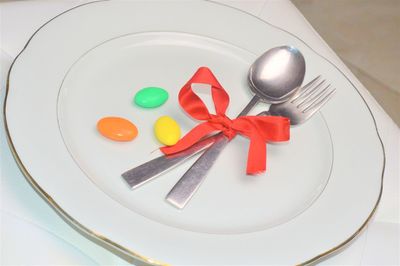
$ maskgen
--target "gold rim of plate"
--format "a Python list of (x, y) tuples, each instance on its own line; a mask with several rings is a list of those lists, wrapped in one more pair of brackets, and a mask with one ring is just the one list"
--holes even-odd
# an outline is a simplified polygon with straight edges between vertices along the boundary
[[(111, 0), (100, 0), (92, 2), (86, 3), (76, 6), (65, 11), (52, 18), (37, 29), (28, 40), (24, 47), (12, 62), (7, 76), (6, 93), (3, 108), (3, 116), (7, 140), (13, 156), (16, 162), (26, 179), (39, 195), (63, 218), (68, 222), (72, 224), (72, 226), (88, 236), (105, 244), (113, 249), (111, 251), (122, 257), (128, 256), (128, 259), (138, 260), (151, 265), (170, 265), (165, 263), (155, 260), (140, 254), (119, 244), (103, 235), (88, 228), (83, 225), (66, 212), (60, 206), (35, 180), (26, 168), (19, 157), (11, 138), (8, 127), (6, 113), (6, 107), (9, 90), (9, 82), (10, 74), (14, 64), (19, 56), (23, 53), (33, 37), (46, 25), (60, 16), (70, 11), (86, 5), (99, 2), (109, 1)], [(383, 190), (383, 180), (385, 169), (386, 159), (384, 145), (378, 130), (375, 118), (369, 106), (364, 98), (355, 86), (340, 69), (326, 58), (317, 52), (301, 39), (293, 34), (253, 15), (249, 13), (239, 9), (219, 3), (214, 3), (234, 9), (251, 16), (275, 28), (285, 32), (304, 43), (310, 49), (315, 53), (324, 59), (342, 73), (351, 84), (363, 100), (369, 111), (373, 120), (377, 135), (381, 145), (383, 154), (383, 166), (382, 170), (380, 190), (378, 198), (370, 214), (360, 227), (349, 237), (341, 243), (324, 252), (319, 254), (308, 260), (296, 265), (308, 265), (316, 263), (324, 258), (333, 255), (345, 247), (361, 233), (372, 218), (380, 202)]]

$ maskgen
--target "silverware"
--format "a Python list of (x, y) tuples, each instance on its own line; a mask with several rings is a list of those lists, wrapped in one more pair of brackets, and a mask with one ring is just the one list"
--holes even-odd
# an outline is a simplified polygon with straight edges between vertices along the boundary
[[(182, 151), (170, 156), (163, 155), (147, 162), (141, 165), (131, 169), (123, 173), (122, 176), (131, 188), (134, 189), (152, 180), (156, 177), (160, 175), (171, 168), (181, 163), (202, 151), (214, 143), (217, 139), (221, 137), (222, 133), (220, 133), (209, 137), (205, 138), (186, 150)], [(300, 89), (302, 92), (306, 92), (307, 88), (314, 89), (311, 87), (315, 83), (320, 80), (320, 77), (319, 76)], [(270, 110), (274, 110), (282, 115), (282, 107), (286, 105), (286, 102), (281, 104), (273, 105), (270, 106)], [(308, 114), (309, 118), (319, 109), (313, 109)], [(257, 115), (273, 115), (273, 111), (272, 113), (268, 112), (263, 112)], [(291, 123), (299, 123), (292, 119)], [(325, 101), (320, 104), (326, 103)], [(293, 98), (294, 101), (294, 95)]]
[[(269, 110), (261, 114), (264, 115), (275, 115), (284, 116), (290, 118), (291, 125), (295, 125), (303, 123), (313, 115), (333, 96), (335, 89), (331, 89), (329, 84), (325, 85), (325, 79), (315, 84), (320, 78), (320, 75), (305, 86), (300, 89), (289, 101), (271, 105)], [(208, 171), (211, 167), (220, 153), (227, 143), (226, 138), (217, 140), (192, 166), (182, 177), (171, 190), (166, 197), (166, 200), (178, 208), (183, 208), (193, 196), (198, 189), (205, 177)], [(209, 157), (202, 157), (209, 153)]]
[[(296, 48), (288, 46), (281, 46), (270, 49), (262, 55), (254, 62), (250, 68), (248, 77), (251, 88), (255, 95), (238, 116), (246, 115), (261, 99), (270, 103), (280, 103), (289, 99), (292, 94), (299, 88), (304, 78), (305, 70), (305, 62), (303, 56)], [(182, 161), (187, 158), (185, 150), (181, 155), (171, 157), (162, 156), (153, 160), (128, 171), (122, 174), (122, 176), (131, 188), (135, 188), (150, 180), (172, 166)], [(196, 150), (198, 152), (210, 146), (215, 140), (211, 143), (204, 139), (189, 149), (190, 154)], [(224, 138), (228, 142), (227, 138), (221, 134), (214, 138)]]
[[(278, 104), (288, 100), (300, 87), (304, 78), (305, 72), (305, 61), (303, 56), (300, 51), (293, 47), (289, 46), (281, 46), (270, 49), (256, 60), (249, 69), (248, 78), (251, 90), (256, 94), (238, 116), (239, 117), (247, 114), (255, 104), (262, 100), (269, 103)], [(176, 184), (168, 194), (166, 200), (178, 208), (183, 208), (197, 190), (204, 179), (208, 171), (213, 163), (229, 141), (228, 137), (224, 136), (217, 142), (216, 142), (205, 151), (188, 170)]]

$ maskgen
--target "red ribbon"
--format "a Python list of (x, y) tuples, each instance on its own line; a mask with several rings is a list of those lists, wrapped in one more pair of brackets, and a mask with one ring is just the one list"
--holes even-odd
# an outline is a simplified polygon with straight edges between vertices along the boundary
[[(182, 88), (179, 93), (179, 101), (181, 106), (189, 115), (198, 120), (203, 120), (204, 122), (196, 126), (174, 145), (162, 147), (161, 151), (168, 155), (179, 152), (188, 148), (207, 135), (214, 132), (220, 131), (231, 140), (238, 133), (248, 137), (250, 141), (247, 164), (247, 174), (257, 174), (266, 171), (266, 144), (270, 141), (276, 142), (289, 140), (290, 134), (290, 123), (289, 119), (285, 117), (269, 116), (243, 116), (235, 119), (231, 119), (226, 116), (225, 112), (229, 104), (229, 95), (220, 84), (209, 68), (201, 66), (193, 76)], [(212, 98), (215, 106), (216, 114), (210, 114), (206, 106), (203, 102), (195, 93), (192, 89), (192, 83), (201, 83), (211, 85)]]

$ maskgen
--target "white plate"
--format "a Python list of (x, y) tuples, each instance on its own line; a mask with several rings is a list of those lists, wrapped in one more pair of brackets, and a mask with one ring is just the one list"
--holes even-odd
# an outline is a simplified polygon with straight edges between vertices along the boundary
[[(210, 2), (124, 2), (102, 1), (75, 8), (50, 21), (35, 34), (15, 62), (10, 73), (6, 112), (9, 135), (16, 156), (28, 179), (51, 204), (79, 228), (131, 256), (146, 262), (160, 261), (174, 264), (301, 263), (313, 261), (342, 247), (363, 228), (375, 209), (380, 197), (384, 155), (373, 117), (358, 92), (341, 72), (297, 38), (243, 12)], [(152, 135), (152, 125), (157, 117), (165, 114), (174, 117), (186, 132), (197, 123), (186, 116), (178, 106), (177, 93), (199, 66), (206, 65), (212, 69), (232, 98), (227, 114), (233, 117), (252, 97), (246, 82), (247, 69), (257, 56), (269, 48), (285, 44), (294, 45), (302, 51), (307, 63), (306, 81), (322, 73), (337, 89), (337, 93), (321, 112), (304, 125), (292, 129), (290, 143), (268, 146), (268, 173), (253, 178), (244, 174), (248, 140), (241, 137), (234, 139), (220, 157), (197, 194), (183, 211), (178, 211), (164, 201), (164, 196), (194, 160), (189, 161), (137, 190), (131, 191), (119, 176), (123, 171), (159, 155), (158, 144)], [(97, 119), (110, 115), (123, 116), (133, 121), (139, 128), (139, 136), (131, 143), (116, 143), (102, 138), (95, 130)], [(170, 92), (170, 100), (160, 108), (146, 111), (131, 104), (134, 93), (143, 86), (162, 86)], [(260, 104), (253, 113), (268, 107)]]

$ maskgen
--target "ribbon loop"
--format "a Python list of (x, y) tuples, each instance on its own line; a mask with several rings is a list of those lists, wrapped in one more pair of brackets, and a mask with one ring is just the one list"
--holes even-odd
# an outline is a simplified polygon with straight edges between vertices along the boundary
[(229, 96), (220, 84), (209, 68), (205, 67), (200, 67), (193, 76), (181, 89), (179, 93), (179, 101), (182, 108), (190, 115), (195, 118), (199, 120), (206, 120), (210, 118), (210, 114), (206, 106), (200, 98), (193, 90), (192, 85), (196, 83), (207, 84), (211, 85), (211, 89), (212, 97), (217, 115), (224, 115), (227, 108), (229, 104)]
[[(285, 141), (289, 140), (290, 130), (290, 122), (288, 118), (282, 117), (264, 116), (260, 117), (256, 116), (243, 116), (235, 119), (231, 119), (224, 114), (229, 104), (229, 96), (208, 67), (200, 67), (193, 76), (181, 89), (179, 93), (179, 101), (182, 108), (191, 116), (196, 119), (204, 121), (204, 122), (196, 126), (174, 145), (169, 147), (162, 147), (161, 151), (168, 155), (179, 152), (188, 148), (204, 137), (215, 132), (221, 132), (230, 139), (234, 138), (238, 133), (247, 137), (250, 139), (247, 164), (247, 174), (257, 174), (265, 171), (266, 167), (266, 144), (270, 141)], [(191, 85), (195, 83), (201, 83), (211, 85), (212, 98), (215, 106), (216, 114), (210, 114), (206, 106), (199, 96), (193, 90)]]

